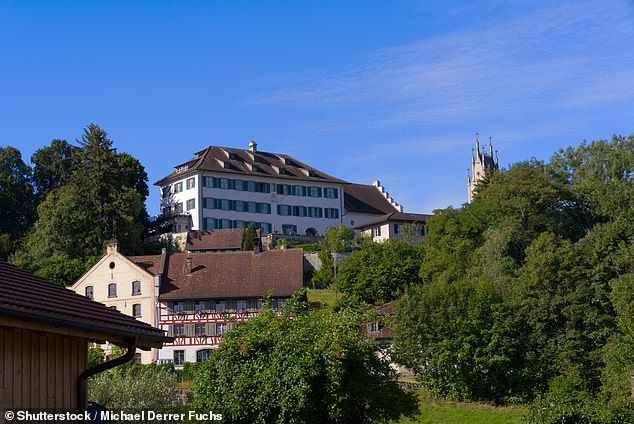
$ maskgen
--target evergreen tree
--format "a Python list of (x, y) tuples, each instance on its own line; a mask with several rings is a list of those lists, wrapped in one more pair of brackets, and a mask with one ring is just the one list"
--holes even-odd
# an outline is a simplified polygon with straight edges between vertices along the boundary
[(243, 229), (241, 245), (241, 251), (252, 251), (254, 247), (254, 239), (257, 235), (255, 227), (252, 222), (246, 227), (248, 228)]

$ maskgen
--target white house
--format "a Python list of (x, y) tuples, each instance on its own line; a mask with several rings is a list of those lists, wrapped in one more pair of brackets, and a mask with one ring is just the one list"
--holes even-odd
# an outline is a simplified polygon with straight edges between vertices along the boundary
[(215, 146), (210, 146), (196, 153), (192, 159), (175, 167), (175, 171), (155, 183), (160, 188), (164, 197), (171, 193), (170, 206), (172, 211), (189, 213), (191, 217), (190, 229), (197, 230), (235, 228), (244, 228), (252, 221), (263, 235), (276, 231), (282, 233), (323, 234), (329, 226), (338, 225), (342, 222), (343, 208), (343, 187), (347, 182), (328, 175), (288, 155), (258, 151), (256, 142), (251, 141), (247, 150)]

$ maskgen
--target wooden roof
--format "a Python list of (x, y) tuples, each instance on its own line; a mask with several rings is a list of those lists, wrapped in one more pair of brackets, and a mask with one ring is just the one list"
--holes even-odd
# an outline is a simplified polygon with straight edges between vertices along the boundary
[(135, 338), (139, 347), (143, 348), (160, 347), (162, 343), (172, 340), (163, 331), (103, 305), (46, 280), (7, 262), (0, 260), (0, 316), (28, 322), (44, 324), (53, 328), (62, 328), (75, 331), (75, 335), (82, 335), (88, 339), (96, 341), (108, 340), (118, 344), (131, 338)]

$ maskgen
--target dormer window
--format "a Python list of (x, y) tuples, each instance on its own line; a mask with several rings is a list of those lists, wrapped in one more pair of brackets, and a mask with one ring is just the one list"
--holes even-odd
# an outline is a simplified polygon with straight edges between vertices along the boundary
[(285, 165), (292, 165), (292, 163), (291, 159), (287, 158), (286, 157), (284, 161)]
[(231, 167), (231, 166), (228, 162), (224, 162), (223, 165), (224, 168), (226, 169), (230, 169)]
[(254, 162), (258, 162), (259, 163), (263, 162), (262, 158), (258, 156), (255, 156), (254, 158)]
[(229, 159), (234, 160), (238, 160), (239, 158), (239, 156), (237, 154), (233, 153), (229, 153)]

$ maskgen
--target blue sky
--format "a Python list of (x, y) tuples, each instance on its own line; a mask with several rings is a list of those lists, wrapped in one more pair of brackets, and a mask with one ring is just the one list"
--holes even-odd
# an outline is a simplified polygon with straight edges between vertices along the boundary
[[(129, 152), (143, 162), (152, 183), (171, 172), (173, 166), (190, 158), (192, 153), (209, 145), (246, 148), (249, 140), (257, 140), (260, 150), (289, 154), (327, 173), (349, 181), (368, 184), (378, 178), (405, 211), (422, 213), (467, 202), (466, 175), (476, 131), (485, 141), (491, 135), (502, 166), (533, 157), (546, 160), (559, 148), (594, 139), (634, 133), (634, 1), (616, 0), (588, 1), (323, 1), (319, 2), (177, 1), (0, 1), (0, 145), (18, 146), (25, 159), (55, 138), (77, 139), (85, 126), (93, 121), (107, 130), (119, 150)], [(154, 186), (146, 207), (151, 214), (158, 212), (158, 189)]]

